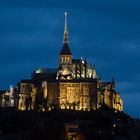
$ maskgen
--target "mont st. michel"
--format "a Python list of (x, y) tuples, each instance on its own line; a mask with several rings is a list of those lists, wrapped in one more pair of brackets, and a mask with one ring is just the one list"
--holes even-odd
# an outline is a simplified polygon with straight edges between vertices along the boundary
[(64, 16), (64, 31), (62, 48), (60, 48), (60, 52), (58, 57), (59, 63), (56, 68), (39, 68), (34, 70), (31, 74), (31, 78), (27, 79), (23, 79), (17, 83), (17, 87), (10, 87), (10, 90), (0, 90), (0, 113), (1, 111), (0, 120), (0, 139), (3, 140), (26, 140), (36, 140), (40, 139), (45, 140), (92, 140), (107, 140), (120, 140), (120, 139), (124, 140), (128, 139), (131, 140), (135, 139), (136, 140), (140, 139), (139, 132), (140, 121), (133, 118), (123, 112), (123, 102), (121, 97), (119, 93), (117, 92), (114, 78), (110, 81), (103, 81), (96, 71), (96, 67), (95, 64), (91, 65), (86, 58), (74, 58), (69, 45), (68, 27), (67, 18), (67, 14), (65, 11)]

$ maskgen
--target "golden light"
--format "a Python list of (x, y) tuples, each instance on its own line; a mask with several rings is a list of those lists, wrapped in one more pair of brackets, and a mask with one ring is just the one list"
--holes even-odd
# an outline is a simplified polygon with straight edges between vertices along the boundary
[(113, 125), (114, 129), (116, 126), (114, 123)]

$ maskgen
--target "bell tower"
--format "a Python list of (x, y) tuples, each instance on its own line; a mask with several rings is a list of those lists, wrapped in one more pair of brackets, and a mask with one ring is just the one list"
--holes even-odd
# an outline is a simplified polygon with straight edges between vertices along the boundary
[(68, 35), (67, 20), (67, 12), (64, 13), (65, 17), (64, 15), (65, 20), (63, 21), (65, 21), (64, 26), (64, 31), (63, 42), (63, 46), (60, 53), (59, 58), (59, 65), (71, 65), (72, 63), (72, 54), (68, 44)]

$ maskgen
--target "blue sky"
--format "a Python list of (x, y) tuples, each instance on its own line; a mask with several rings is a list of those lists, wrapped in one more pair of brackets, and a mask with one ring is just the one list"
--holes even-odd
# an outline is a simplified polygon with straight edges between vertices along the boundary
[(1, 65), (0, 74), (0, 89), (8, 88), (10, 84), (16, 85), (17, 82), (21, 79), (30, 78), (31, 73), (35, 68), (42, 67), (56, 67), (58, 64), (58, 55), (62, 46), (64, 18), (64, 11), (68, 11), (69, 45), (75, 58), (84, 57), (88, 59), (89, 63), (96, 64), (97, 73), (101, 76), (103, 80), (107, 81), (112, 79), (112, 76), (115, 76), (117, 89), (121, 94), (124, 101), (124, 111), (135, 117), (140, 117), (140, 112), (138, 108), (140, 105), (140, 85), (139, 87), (140, 79), (140, 21), (140, 0), (119, 0), (115, 1), (109, 0), (93, 0), (95, 1), (87, 0), (59, 0), (61, 1), (51, 0), (4, 0), (0, 2), (0, 67)]

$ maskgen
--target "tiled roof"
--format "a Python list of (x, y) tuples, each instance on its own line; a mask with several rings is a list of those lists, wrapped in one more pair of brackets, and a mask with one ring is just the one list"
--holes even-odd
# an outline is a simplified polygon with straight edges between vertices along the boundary
[(74, 63), (78, 63), (76, 64), (80, 63), (81, 59), (72, 59), (73, 64)]
[(22, 83), (32, 83), (35, 82), (31, 79), (23, 79), (19, 82)]
[(0, 94), (2, 94), (6, 92), (8, 90), (0, 90)]
[(102, 82), (102, 86), (105, 87), (111, 84), (111, 82)]

